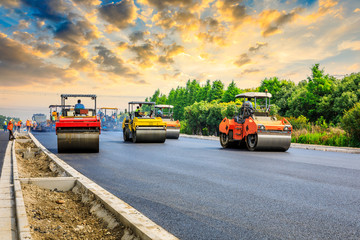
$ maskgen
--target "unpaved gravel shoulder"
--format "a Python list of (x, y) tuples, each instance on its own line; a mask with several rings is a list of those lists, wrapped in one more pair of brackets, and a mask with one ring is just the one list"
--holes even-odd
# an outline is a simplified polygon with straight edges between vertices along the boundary
[(100, 220), (90, 213), (90, 209), (86, 205), (81, 202), (81, 197), (71, 191), (61, 192), (53, 191), (41, 188), (32, 184), (22, 184), (22, 189), (31, 233), (34, 240), (39, 239), (120, 239), (123, 234), (120, 225), (111, 230), (106, 228), (106, 226)]
[(21, 178), (28, 178), (33, 177), (31, 178), (40, 177), (54, 177), (58, 176), (58, 174), (54, 172), (51, 171), (50, 166), (51, 161), (50, 160), (48, 156), (42, 152), (38, 154), (35, 155), (35, 157), (27, 159), (23, 158), (23, 154), (20, 152), (25, 151), (29, 148), (36, 148), (35, 144), (33, 142), (29, 142), (23, 143), (16, 142), (15, 149), (20, 151), (17, 151), (16, 155), (17, 159), (19, 176)]

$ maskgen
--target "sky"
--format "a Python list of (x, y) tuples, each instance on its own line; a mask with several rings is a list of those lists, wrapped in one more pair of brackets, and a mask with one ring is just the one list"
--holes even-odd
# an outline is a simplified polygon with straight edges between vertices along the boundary
[(49, 113), (48, 105), (60, 103), (60, 94), (67, 93), (98, 94), (98, 106), (126, 108), (128, 101), (143, 100), (159, 88), (164, 95), (177, 86), (184, 86), (187, 80), (197, 79), (202, 85), (208, 80), (221, 80), (227, 86), (233, 79), (239, 88), (258, 87), (262, 79), (276, 76), (282, 79), (289, 79), (297, 83), (310, 75), (310, 67), (317, 62), (329, 75), (340, 76), (360, 71), (360, 0), (354, 0), (261, 0), (124, 0), (118, 1), (97, 0), (0, 0), (0, 114), (21, 117), (22, 119), (31, 118), (33, 113)]

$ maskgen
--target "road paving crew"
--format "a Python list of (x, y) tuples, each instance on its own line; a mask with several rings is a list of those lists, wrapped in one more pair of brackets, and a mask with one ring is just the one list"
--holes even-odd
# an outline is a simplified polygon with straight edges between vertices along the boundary
[(14, 135), (13, 134), (13, 128), (14, 126), (12, 122), (14, 120), (11, 119), (8, 124), (7, 127), (7, 128), (9, 131), (9, 140), (15, 139)]

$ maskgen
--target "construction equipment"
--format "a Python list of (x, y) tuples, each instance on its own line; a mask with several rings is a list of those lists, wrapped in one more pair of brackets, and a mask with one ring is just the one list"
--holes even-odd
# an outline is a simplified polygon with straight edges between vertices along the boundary
[(101, 126), (102, 130), (107, 131), (120, 131), (121, 129), (121, 127), (118, 118), (118, 108), (112, 108), (104, 107), (99, 109), (99, 113), (101, 124)]
[[(241, 146), (246, 145), (249, 151), (260, 150), (273, 150), (286, 151), (290, 147), (292, 127), (290, 123), (284, 118), (281, 120), (277, 120), (275, 116), (270, 116), (270, 98), (273, 96), (267, 92), (247, 92), (236, 96), (236, 98), (244, 98), (244, 99), (244, 103), (240, 110), (239, 115), (234, 117), (233, 119), (224, 118), (219, 126), (220, 136), (220, 144), (225, 148), (236, 145)], [(253, 109), (250, 99), (254, 99), (255, 106)], [(257, 105), (257, 101), (265, 103), (265, 105)], [(245, 98), (249, 99), (245, 102)]]
[(128, 102), (128, 112), (129, 116), (125, 118), (122, 125), (123, 131), (123, 137), (124, 141), (128, 141), (132, 140), (134, 143), (141, 142), (157, 142), (161, 143), (165, 142), (166, 138), (166, 123), (160, 117), (156, 117), (154, 113), (154, 102), (133, 102)]
[(179, 120), (175, 121), (174, 122), (173, 115), (173, 110), (174, 106), (170, 105), (155, 105), (155, 116), (160, 117), (162, 118), (165, 123), (166, 121), (167, 126), (166, 127), (166, 138), (169, 139), (178, 139), (180, 134), (180, 124)]
[(38, 114), (33, 114), (32, 119), (32, 120), (36, 122), (36, 124), (33, 128), (33, 131), (40, 132), (50, 131), (49, 130), (49, 128), (47, 124), (46, 115), (41, 113), (36, 113)]
[[(101, 129), (100, 122), (99, 118), (96, 115), (96, 95), (78, 94), (61, 94), (61, 104), (62, 106), (61, 115), (58, 122), (56, 122), (56, 128), (58, 151), (59, 153), (68, 152), (99, 152), (99, 137)], [(68, 98), (73, 98), (90, 99), (94, 101), (94, 108), (87, 108), (81, 109), (77, 108), (69, 107), (65, 103)]]
[(51, 131), (55, 131), (55, 125), (58, 121), (61, 115), (61, 109), (64, 108), (69, 108), (74, 107), (71, 105), (49, 105), (50, 115), (50, 122), (49, 120), (50, 129)]

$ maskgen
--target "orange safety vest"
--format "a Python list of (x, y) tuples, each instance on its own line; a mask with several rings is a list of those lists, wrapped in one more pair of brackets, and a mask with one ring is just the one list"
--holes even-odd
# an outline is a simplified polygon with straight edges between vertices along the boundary
[(26, 121), (26, 126), (31, 126), (31, 124), (29, 120)]
[(18, 121), (18, 126), (21, 127), (21, 121)]
[(11, 131), (13, 130), (13, 123), (10, 121), (8, 124), (7, 129)]

